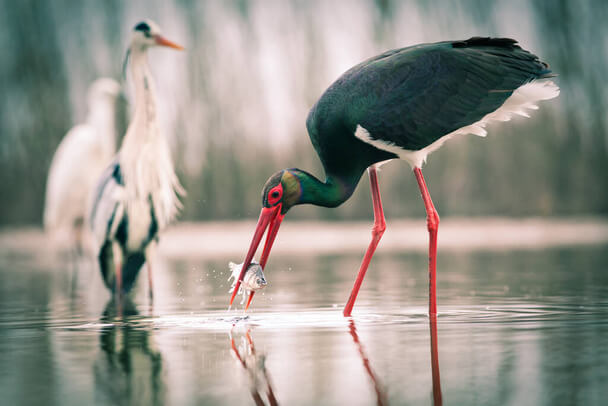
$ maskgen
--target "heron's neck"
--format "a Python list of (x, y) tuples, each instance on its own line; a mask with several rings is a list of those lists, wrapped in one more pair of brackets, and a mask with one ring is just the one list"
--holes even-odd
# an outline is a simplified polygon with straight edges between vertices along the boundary
[[(147, 138), (157, 135), (155, 129), (148, 128), (157, 125), (156, 100), (156, 90), (154, 81), (148, 64), (147, 51), (145, 48), (135, 48), (131, 50), (131, 64), (132, 74), (135, 90), (135, 109), (132, 122), (132, 125), (137, 126), (148, 127), (144, 130), (140, 131), (135, 131), (137, 135)], [(145, 139), (138, 141), (147, 141)]]
[(107, 154), (111, 155), (116, 152), (116, 101), (111, 99), (110, 96), (102, 100), (96, 100), (89, 106), (89, 110), (86, 121), (91, 126), (96, 129), (99, 142), (103, 143), (105, 149)]
[(127, 210), (132, 214), (142, 210), (136, 203), (141, 201), (146, 204), (151, 200), (154, 213), (161, 229), (173, 219), (181, 206), (177, 195), (185, 193), (175, 173), (168, 143), (160, 131), (156, 114), (156, 95), (153, 78), (148, 67), (146, 49), (131, 49), (131, 66), (136, 98), (134, 114), (122, 144), (119, 156), (126, 192)]
[(346, 201), (352, 194), (356, 187), (358, 180), (343, 179), (335, 176), (327, 175), (325, 182), (321, 181), (314, 176), (304, 171), (297, 169), (291, 169), (290, 172), (299, 180), (301, 191), (300, 197), (295, 204), (311, 204), (326, 207), (337, 207)]

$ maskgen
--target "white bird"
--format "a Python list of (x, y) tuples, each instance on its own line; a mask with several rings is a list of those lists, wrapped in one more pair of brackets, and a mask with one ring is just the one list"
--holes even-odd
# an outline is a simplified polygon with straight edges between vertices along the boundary
[[(151, 21), (147, 20), (135, 25), (127, 56), (130, 60), (136, 99), (134, 113), (117, 156), (101, 177), (92, 206), (89, 220), (96, 242), (95, 247), (104, 281), (107, 287), (119, 295), (130, 291), (141, 267), (150, 257), (153, 248), (158, 239), (158, 235), (176, 215), (181, 206), (179, 198), (184, 192), (175, 173), (168, 144), (160, 130), (157, 118), (156, 93), (155, 85), (148, 65), (147, 50), (154, 46), (165, 46), (180, 50), (182, 47), (164, 38), (158, 25)], [(148, 260), (149, 292), (152, 297), (152, 270)]]
[(80, 255), (83, 247), (83, 225), (87, 210), (87, 203), (99, 177), (110, 162), (116, 151), (116, 119), (117, 99), (121, 90), (119, 83), (110, 78), (99, 78), (91, 85), (88, 92), (88, 114), (84, 123), (75, 126), (68, 132), (59, 145), (53, 157), (47, 180), (45, 205), (43, 217), (44, 227), (55, 243), (67, 238), (72, 248)]

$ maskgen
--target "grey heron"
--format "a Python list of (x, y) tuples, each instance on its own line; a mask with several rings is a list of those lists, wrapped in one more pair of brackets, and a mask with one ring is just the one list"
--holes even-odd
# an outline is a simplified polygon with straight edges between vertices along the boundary
[(164, 38), (158, 25), (147, 19), (134, 27), (127, 56), (130, 60), (131, 73), (135, 91), (135, 104), (134, 113), (117, 156), (100, 178), (90, 215), (90, 224), (96, 243), (96, 251), (103, 279), (107, 287), (119, 296), (130, 291), (143, 264), (148, 260), (149, 292), (152, 298), (152, 271), (149, 259), (160, 233), (176, 215), (181, 206), (179, 196), (185, 194), (175, 173), (168, 143), (161, 131), (158, 123), (155, 86), (148, 63), (147, 52), (150, 47), (161, 46), (182, 50), (182, 47)]
[(119, 83), (109, 78), (99, 78), (90, 85), (88, 92), (88, 112), (84, 123), (79, 124), (70, 129), (59, 145), (53, 157), (48, 174), (43, 219), (45, 230), (54, 242), (68, 239), (72, 248), (80, 255), (83, 247), (83, 226), (86, 215), (88, 202), (95, 187), (95, 183), (116, 153), (116, 119), (117, 99), (121, 90)]

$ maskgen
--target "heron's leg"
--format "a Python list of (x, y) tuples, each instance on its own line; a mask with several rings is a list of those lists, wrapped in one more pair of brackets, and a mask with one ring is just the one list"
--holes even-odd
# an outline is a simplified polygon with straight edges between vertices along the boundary
[(372, 229), (372, 239), (364, 257), (352, 290), (343, 312), (344, 317), (350, 317), (359, 290), (370, 262), (378, 244), (386, 228), (385, 220), (384, 216), (378, 184), (377, 171), (375, 166), (370, 166), (368, 169), (374, 212), (374, 225)]
[(123, 314), (122, 311), (122, 301), (123, 297), (122, 286), (122, 263), (119, 261), (117, 261), (115, 273), (115, 291), (117, 307), (117, 316), (121, 319)]
[(122, 294), (122, 265), (119, 261), (116, 265), (115, 276), (115, 292), (118, 296), (120, 298)]
[(153, 295), (154, 297), (153, 290), (153, 281), (152, 270), (152, 266), (150, 262), (149, 261), (147, 265), (148, 269), (148, 275), (149, 293), (149, 297), (152, 302), (153, 299)]
[(71, 284), (70, 288), (71, 290), (70, 295), (73, 299), (76, 295), (78, 284), (78, 277), (81, 263), (84, 257), (83, 240), (83, 227), (84, 227), (82, 218), (78, 218), (74, 223), (72, 227), (72, 242), (70, 250), (71, 260), (70, 260), (72, 268)]
[(72, 232), (73, 230), (73, 244), (77, 258), (82, 258), (84, 251), (84, 243), (83, 239), (84, 229), (84, 221), (81, 217), (74, 222)]
[(77, 289), (78, 285), (78, 281), (79, 265), (80, 256), (76, 247), (73, 244), (69, 249), (68, 253), (69, 255), (69, 264), (71, 273), (70, 282), (70, 296), (73, 300), (76, 296)]
[(414, 171), (422, 196), (427, 214), (427, 227), (429, 234), (429, 315), (437, 315), (436, 294), (436, 266), (437, 238), (438, 228), (440, 219), (431, 199), (430, 195), (420, 168), (415, 167)]
[(153, 275), (152, 264), (155, 258), (155, 248), (156, 242), (153, 240), (146, 249), (146, 260), (148, 273), (149, 297), (150, 301), (153, 301), (154, 292), (153, 287), (154, 283), (153, 282)]

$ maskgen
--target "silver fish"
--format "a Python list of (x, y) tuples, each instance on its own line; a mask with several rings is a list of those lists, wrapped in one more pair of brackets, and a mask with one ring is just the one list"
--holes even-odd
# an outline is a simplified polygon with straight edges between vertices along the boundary
[[(267, 284), (261, 265), (256, 261), (252, 261), (247, 270), (243, 278), (238, 292), (243, 294), (243, 299), (250, 292), (259, 290), (264, 288)], [(232, 275), (227, 280), (234, 278), (230, 292), (233, 292), (237, 280), (240, 274), (243, 264), (236, 264), (230, 261), (229, 266)]]

